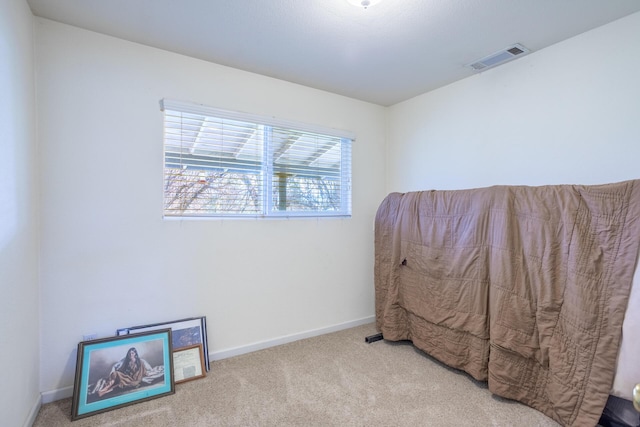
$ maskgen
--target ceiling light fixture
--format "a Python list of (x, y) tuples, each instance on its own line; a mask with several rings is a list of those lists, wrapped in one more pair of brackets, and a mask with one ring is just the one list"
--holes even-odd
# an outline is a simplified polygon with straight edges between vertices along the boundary
[(362, 7), (365, 9), (376, 4), (380, 2), (382, 0), (347, 0), (349, 3), (353, 5), (358, 7)]

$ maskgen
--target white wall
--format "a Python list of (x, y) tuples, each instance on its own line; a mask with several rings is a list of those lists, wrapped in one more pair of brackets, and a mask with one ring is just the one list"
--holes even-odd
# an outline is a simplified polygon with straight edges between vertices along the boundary
[[(76, 345), (85, 333), (112, 336), (116, 328), (199, 315), (207, 316), (211, 352), (218, 352), (365, 319), (373, 316), (373, 216), (384, 195), (384, 151), (385, 109), (378, 106), (108, 37), (43, 19), (36, 19), (37, 96), (42, 185), (41, 273), (42, 311), (41, 389), (47, 394), (61, 389), (69, 396), (74, 374)], [(166, 221), (162, 219), (162, 117), (158, 102), (164, 97), (353, 131), (358, 136), (353, 148), (353, 218), (342, 219)]]
[(34, 70), (33, 59), (33, 19), (26, 2), (19, 0), (0, 0), (0, 331), (2, 378), (0, 390), (0, 424), (10, 426), (30, 425), (39, 406), (39, 316), (37, 242), (37, 196)]
[(640, 178), (640, 32), (640, 12), (620, 20), (482, 73), (391, 107), (389, 111), (389, 139), (387, 155), (387, 190), (400, 192), (431, 189), (457, 189), (497, 185), (596, 184)]

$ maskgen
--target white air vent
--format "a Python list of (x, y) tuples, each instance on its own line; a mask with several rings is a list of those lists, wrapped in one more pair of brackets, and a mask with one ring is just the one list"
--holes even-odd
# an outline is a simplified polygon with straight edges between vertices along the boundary
[(478, 71), (484, 70), (507, 62), (519, 56), (523, 56), (531, 51), (520, 44), (516, 44), (474, 62), (466, 65), (468, 67)]

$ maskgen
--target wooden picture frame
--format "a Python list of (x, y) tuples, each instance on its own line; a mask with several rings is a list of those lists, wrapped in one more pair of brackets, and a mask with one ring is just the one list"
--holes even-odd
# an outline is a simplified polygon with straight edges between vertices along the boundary
[(174, 375), (175, 383), (177, 384), (196, 379), (206, 377), (206, 372), (203, 354), (203, 348), (202, 344), (197, 344), (192, 346), (186, 347), (173, 351), (174, 371)]
[(72, 421), (125, 406), (175, 393), (171, 335), (171, 329), (159, 330), (81, 342), (78, 344), (71, 417)]
[(202, 344), (204, 357), (205, 368), (207, 372), (210, 371), (210, 364), (208, 348), (206, 317), (192, 317), (178, 320), (118, 329), (115, 334), (120, 336), (135, 333), (156, 330), (169, 327), (172, 331), (172, 343), (174, 351), (183, 348), (198, 344)]

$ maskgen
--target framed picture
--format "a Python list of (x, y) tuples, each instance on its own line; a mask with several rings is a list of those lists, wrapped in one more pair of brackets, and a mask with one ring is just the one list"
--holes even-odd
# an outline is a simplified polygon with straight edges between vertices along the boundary
[(202, 344), (206, 371), (210, 370), (206, 323), (206, 317), (194, 317), (174, 321), (123, 328), (116, 331), (116, 335), (120, 336), (135, 333), (156, 330), (166, 328), (172, 329), (172, 343), (174, 351), (180, 349), (192, 346), (198, 344)]
[(159, 330), (81, 342), (78, 345), (71, 418), (74, 420), (144, 401), (175, 393), (175, 387), (170, 329)]
[(206, 372), (204, 364), (203, 347), (200, 343), (196, 345), (179, 349), (173, 352), (174, 370), (174, 377), (176, 384), (200, 378), (206, 376)]

